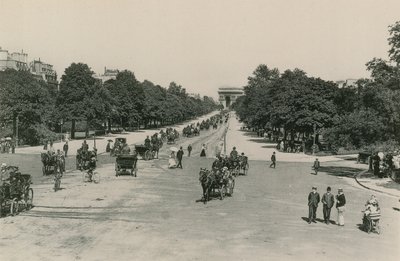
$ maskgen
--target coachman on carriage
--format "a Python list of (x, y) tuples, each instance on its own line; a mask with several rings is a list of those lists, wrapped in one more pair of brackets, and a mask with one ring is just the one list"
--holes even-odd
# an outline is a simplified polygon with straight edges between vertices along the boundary
[(47, 152), (43, 153), (41, 153), (41, 160), (43, 165), (42, 168), (43, 175), (47, 175), (52, 173), (56, 173), (58, 169), (62, 174), (65, 170), (65, 158), (63, 154), (61, 153), (54, 154), (50, 151)]
[(31, 175), (27, 174), (22, 174), (18, 171), (18, 167), (12, 166), (7, 166), (4, 162), (1, 166), (0, 201), (0, 218), (8, 210), (11, 215), (16, 215), (21, 209), (28, 210), (33, 207), (33, 190), (30, 186), (32, 182), (31, 179)]

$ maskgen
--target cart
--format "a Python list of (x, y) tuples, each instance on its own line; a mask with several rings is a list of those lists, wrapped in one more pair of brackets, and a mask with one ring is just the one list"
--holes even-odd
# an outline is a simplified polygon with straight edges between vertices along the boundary
[(0, 186), (0, 217), (4, 214), (8, 208), (9, 214), (14, 216), (21, 210), (30, 210), (33, 206), (33, 190), (30, 186), (32, 182), (31, 179), (31, 175), (27, 174), (22, 174), (18, 171), (18, 167), (11, 166), (9, 167), (10, 173), (10, 183)]
[(135, 145), (135, 149), (138, 155), (140, 155), (142, 159), (146, 160), (150, 160), (154, 159), (155, 153), (152, 149), (151, 147), (148, 147), (144, 145)]
[(117, 177), (122, 174), (127, 172), (130, 171), (130, 175), (136, 177), (137, 175), (137, 156), (135, 155), (119, 155), (118, 157), (117, 155), (115, 166), (116, 175)]

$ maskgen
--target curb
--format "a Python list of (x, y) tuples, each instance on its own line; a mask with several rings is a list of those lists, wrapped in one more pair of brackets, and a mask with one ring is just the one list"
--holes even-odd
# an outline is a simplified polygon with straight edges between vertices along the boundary
[(389, 192), (386, 192), (384, 191), (371, 188), (361, 183), (358, 179), (359, 176), (367, 172), (368, 172), (368, 170), (364, 170), (354, 175), (354, 178), (357, 183), (362, 187), (369, 190), (384, 194), (392, 196), (397, 198), (400, 196), (396, 195), (395, 195)]

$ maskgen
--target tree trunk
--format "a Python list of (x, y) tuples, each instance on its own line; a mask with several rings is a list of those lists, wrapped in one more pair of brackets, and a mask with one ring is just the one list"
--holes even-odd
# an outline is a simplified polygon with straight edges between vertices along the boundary
[(75, 139), (75, 126), (76, 122), (75, 119), (73, 119), (71, 125), (71, 139)]
[(17, 115), (15, 114), (13, 114), (13, 137), (16, 137), (17, 132), (16, 127), (17, 129)]
[(85, 138), (88, 138), (89, 136), (89, 120), (86, 120), (85, 136)]
[(111, 132), (111, 127), (112, 123), (111, 118), (108, 118), (108, 132)]

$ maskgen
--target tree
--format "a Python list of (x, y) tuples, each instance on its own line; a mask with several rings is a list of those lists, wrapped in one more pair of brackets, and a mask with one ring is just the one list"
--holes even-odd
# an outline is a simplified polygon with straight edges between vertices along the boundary
[(71, 138), (75, 138), (75, 122), (78, 120), (87, 120), (91, 113), (87, 106), (96, 91), (96, 79), (92, 77), (93, 73), (87, 64), (79, 63), (72, 63), (69, 67), (65, 69), (65, 73), (61, 78), (59, 95), (57, 97), (57, 107), (60, 114), (63, 119), (70, 120), (72, 121), (71, 130)]
[[(50, 94), (48, 87), (44, 81), (35, 79), (29, 72), (9, 69), (2, 72), (0, 72), (0, 120), (5, 121), (13, 120), (13, 134), (15, 138), (16, 136), (17, 121), (20, 121), (20, 130), (26, 130), (30, 129), (34, 126), (48, 132), (46, 124), (51, 121), (51, 113), (54, 109), (54, 102)], [(24, 139), (28, 144), (35, 145), (44, 137), (39, 137), (37, 132), (32, 133), (22, 132), (19, 138)]]
[(114, 114), (114, 121), (121, 122), (122, 126), (120, 127), (131, 126), (135, 123), (138, 123), (141, 118), (144, 102), (145, 96), (141, 84), (137, 81), (135, 76), (133, 72), (127, 70), (119, 72), (114, 81), (108, 82), (107, 87), (112, 96), (115, 100)]

